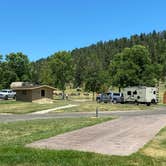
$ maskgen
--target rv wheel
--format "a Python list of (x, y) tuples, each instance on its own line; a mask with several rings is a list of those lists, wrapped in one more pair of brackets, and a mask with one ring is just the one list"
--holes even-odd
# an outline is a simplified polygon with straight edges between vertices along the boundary
[(150, 106), (152, 104), (150, 103), (146, 103), (147, 106)]
[(100, 103), (100, 99), (97, 99), (97, 103)]
[(133, 102), (137, 105), (139, 105), (139, 102), (136, 100)]
[(153, 104), (157, 104), (158, 103), (154, 100), (156, 99), (152, 99), (151, 103)]
[(6, 95), (4, 99), (7, 100), (8, 100), (8, 96)]

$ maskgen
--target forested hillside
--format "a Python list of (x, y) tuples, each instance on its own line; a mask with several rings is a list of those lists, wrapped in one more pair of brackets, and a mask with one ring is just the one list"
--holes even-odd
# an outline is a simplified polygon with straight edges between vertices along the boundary
[(35, 62), (29, 62), (28, 57), (22, 53), (12, 53), (7, 55), (5, 61), (0, 60), (0, 88), (8, 88), (12, 81), (29, 81), (38, 84), (48, 84), (57, 87), (62, 90), (65, 90), (66, 85), (77, 87), (82, 87), (88, 90), (96, 92), (105, 90), (112, 85), (120, 88), (127, 86), (140, 85), (153, 86), (157, 84), (160, 80), (164, 80), (166, 73), (166, 31), (158, 32), (153, 31), (152, 33), (146, 34), (134, 35), (129, 38), (124, 38), (112, 40), (104, 42), (99, 42), (83, 48), (75, 49), (70, 52), (62, 51), (64, 52), (57, 52), (45, 59), (41, 59)]

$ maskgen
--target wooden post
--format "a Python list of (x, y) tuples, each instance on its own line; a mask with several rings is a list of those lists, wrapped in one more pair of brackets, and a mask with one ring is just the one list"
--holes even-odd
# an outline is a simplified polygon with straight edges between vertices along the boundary
[(163, 104), (166, 104), (166, 91), (163, 96)]
[(97, 106), (96, 108), (96, 117), (100, 116), (99, 115), (99, 110)]

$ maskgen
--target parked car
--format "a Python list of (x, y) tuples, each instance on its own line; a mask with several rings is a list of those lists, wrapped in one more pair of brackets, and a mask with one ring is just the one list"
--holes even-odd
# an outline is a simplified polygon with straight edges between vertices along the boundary
[(13, 98), (13, 100), (16, 96), (16, 92), (11, 91), (13, 90), (7, 89), (2, 89), (4, 90), (0, 91), (0, 98), (3, 99), (8, 100), (9, 98)]
[(121, 93), (107, 92), (109, 93), (104, 93), (98, 94), (97, 98), (96, 96), (96, 101), (100, 103), (101, 102), (107, 103), (111, 102), (116, 103), (123, 103), (123, 94)]

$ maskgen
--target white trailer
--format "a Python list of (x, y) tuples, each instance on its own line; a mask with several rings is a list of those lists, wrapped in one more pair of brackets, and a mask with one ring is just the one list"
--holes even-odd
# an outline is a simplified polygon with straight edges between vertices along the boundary
[(130, 87), (124, 88), (123, 94), (124, 98), (124, 103), (130, 102), (139, 104), (140, 103), (144, 103), (148, 105), (150, 105), (152, 103), (157, 103), (157, 88), (153, 87), (139, 86), (137, 87)]

